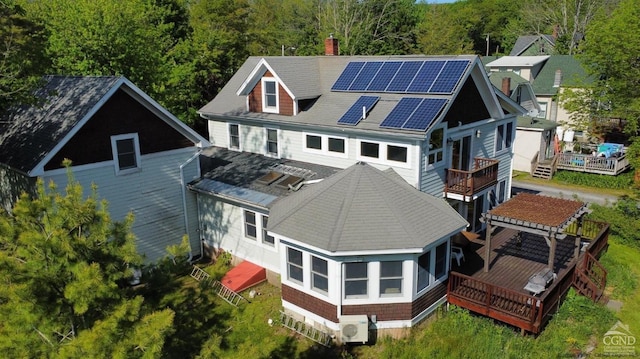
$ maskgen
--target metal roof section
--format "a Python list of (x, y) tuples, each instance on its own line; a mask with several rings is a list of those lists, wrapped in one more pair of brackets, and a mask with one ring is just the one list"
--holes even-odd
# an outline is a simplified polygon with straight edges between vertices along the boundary
[(334, 253), (344, 253), (364, 250), (369, 251), (408, 250), (419, 253), (427, 246), (441, 239), (454, 234), (465, 228), (469, 224), (444, 200), (419, 191), (391, 171), (382, 171), (365, 163), (360, 162), (316, 184), (303, 188), (299, 191), (276, 202), (271, 207), (269, 223), (269, 231), (322, 250)]

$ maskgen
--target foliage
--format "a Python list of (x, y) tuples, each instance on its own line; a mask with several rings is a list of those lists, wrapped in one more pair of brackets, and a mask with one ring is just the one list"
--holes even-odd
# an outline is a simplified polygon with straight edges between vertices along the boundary
[(589, 217), (598, 220), (608, 222), (610, 225), (611, 233), (615, 235), (620, 242), (632, 247), (640, 248), (640, 202), (636, 199), (627, 196), (623, 196), (611, 207), (601, 206), (594, 204), (590, 205), (594, 212)]
[(23, 9), (11, 1), (0, 1), (0, 44), (1, 48), (0, 57), (0, 113), (12, 105), (20, 103), (30, 103), (36, 100), (31, 93), (38, 85), (47, 65), (47, 59), (44, 55), (46, 37), (42, 28), (27, 18)]
[(422, 7), (424, 17), (418, 24), (416, 29), (417, 37), (417, 45), (420, 52), (429, 55), (462, 54), (473, 53), (473, 42), (469, 35), (475, 24), (480, 21), (480, 16), (463, 8), (457, 9), (453, 6), (437, 5)]
[(588, 173), (583, 173), (565, 170), (559, 170), (554, 175), (553, 179), (555, 183), (580, 186), (593, 188), (614, 189), (627, 189), (631, 187), (633, 183), (633, 172), (625, 172), (619, 175), (615, 176), (604, 175)]

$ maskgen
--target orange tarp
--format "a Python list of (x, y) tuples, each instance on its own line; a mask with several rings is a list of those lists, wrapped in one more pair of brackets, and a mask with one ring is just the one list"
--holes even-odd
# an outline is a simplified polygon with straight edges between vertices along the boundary
[(222, 278), (221, 283), (226, 287), (238, 293), (261, 282), (266, 280), (266, 269), (247, 261), (244, 261), (233, 268)]

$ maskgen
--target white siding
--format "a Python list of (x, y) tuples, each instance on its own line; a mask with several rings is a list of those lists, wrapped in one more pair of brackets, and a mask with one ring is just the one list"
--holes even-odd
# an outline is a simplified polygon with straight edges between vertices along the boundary
[[(145, 255), (147, 261), (154, 261), (166, 255), (166, 246), (179, 244), (186, 233), (183, 200), (183, 192), (180, 180), (180, 166), (196, 153), (196, 148), (173, 151), (142, 156), (141, 161), (141, 171), (119, 176), (115, 176), (115, 169), (112, 161), (104, 162), (99, 164), (75, 167), (73, 169), (75, 179), (84, 187), (85, 196), (90, 193), (92, 184), (97, 185), (98, 198), (107, 200), (112, 220), (121, 221), (129, 212), (133, 212), (135, 219), (132, 230), (137, 238), (137, 247), (140, 253)], [(63, 190), (67, 182), (67, 177), (65, 171), (55, 171), (44, 176), (45, 181), (53, 180), (57, 184), (59, 189)], [(190, 164), (185, 171), (185, 180), (188, 181), (197, 176), (197, 168)], [(193, 254), (197, 255), (200, 251), (199, 239), (195, 234), (190, 240)], [(187, 201), (188, 206), (194, 204), (193, 198)], [(188, 233), (197, 233), (194, 226)], [(191, 226), (197, 223), (190, 220)], [(193, 209), (187, 213), (194, 213)]]
[(518, 171), (529, 172), (531, 171), (531, 163), (536, 154), (540, 151), (542, 137), (542, 132), (539, 130), (530, 130), (518, 129), (516, 132), (516, 137), (514, 143), (514, 154), (513, 169)]
[[(276, 273), (280, 273), (278, 250), (279, 244), (277, 238), (273, 247), (260, 243), (256, 240), (244, 237), (244, 229), (243, 208), (227, 203), (218, 200), (210, 196), (198, 194), (198, 206), (202, 238), (208, 245), (217, 248), (221, 248), (235, 256), (249, 261)], [(258, 227), (258, 232), (261, 232), (261, 221), (257, 219)]]

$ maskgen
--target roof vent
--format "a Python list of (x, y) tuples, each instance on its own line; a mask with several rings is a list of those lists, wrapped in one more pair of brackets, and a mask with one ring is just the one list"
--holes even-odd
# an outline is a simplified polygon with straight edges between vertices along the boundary
[(562, 77), (562, 71), (559, 69), (557, 69), (555, 73), (554, 82), (553, 87), (559, 87), (561, 83)]

